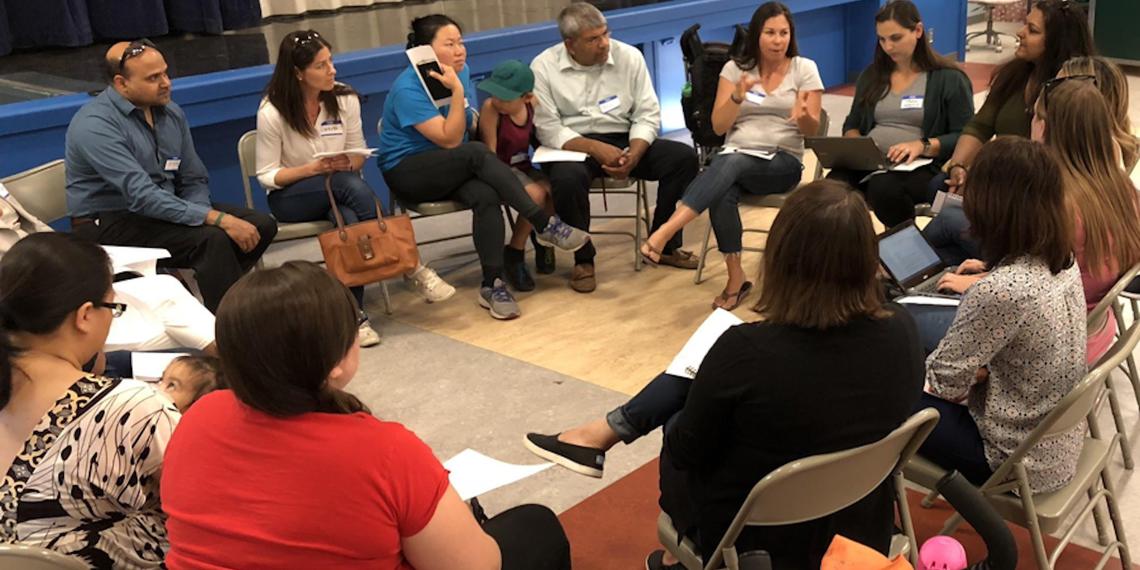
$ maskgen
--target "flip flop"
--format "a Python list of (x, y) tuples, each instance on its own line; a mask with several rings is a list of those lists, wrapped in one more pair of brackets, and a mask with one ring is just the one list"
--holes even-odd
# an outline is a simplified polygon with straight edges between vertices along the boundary
[[(753, 287), (752, 281), (745, 281), (737, 292), (733, 293), (729, 293), (726, 288), (715, 300), (712, 305), (714, 309), (719, 308), (730, 311), (738, 307), (743, 300), (749, 295)], [(729, 298), (734, 298), (734, 303), (728, 304)]]
[[(644, 261), (654, 266), (659, 266), (661, 257), (664, 253), (651, 245), (647, 240), (642, 243), (639, 252)], [(652, 254), (656, 254), (657, 258), (653, 259)], [(648, 254), (646, 251), (648, 249)]]

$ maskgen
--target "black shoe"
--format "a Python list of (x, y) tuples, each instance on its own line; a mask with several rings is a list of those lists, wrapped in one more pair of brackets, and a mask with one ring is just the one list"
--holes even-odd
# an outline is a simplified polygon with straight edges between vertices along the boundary
[(523, 292), (535, 290), (536, 285), (534, 280), (526, 266), (522, 256), (522, 252), (511, 252), (509, 246), (506, 246), (504, 256), (504, 275), (511, 288), (517, 291)]
[(646, 570), (686, 570), (683, 564), (679, 563), (668, 565), (664, 564), (663, 559), (665, 554), (665, 550), (657, 550), (648, 555), (646, 562)]
[(531, 240), (534, 245), (535, 257), (535, 264), (537, 273), (542, 274), (553, 274), (556, 268), (554, 248), (545, 246), (539, 244), (533, 231), (531, 235)]
[(524, 437), (524, 444), (527, 449), (542, 458), (565, 467), (580, 474), (598, 478), (602, 477), (604, 468), (605, 452), (601, 449), (579, 446), (558, 441), (557, 435), (548, 435), (529, 433)]

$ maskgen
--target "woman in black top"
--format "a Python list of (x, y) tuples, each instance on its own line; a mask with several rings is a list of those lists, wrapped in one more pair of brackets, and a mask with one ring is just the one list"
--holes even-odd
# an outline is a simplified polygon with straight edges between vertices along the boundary
[[(787, 461), (854, 447), (881, 439), (913, 413), (923, 386), (923, 355), (913, 320), (901, 307), (884, 303), (875, 275), (878, 264), (875, 238), (863, 198), (841, 182), (826, 180), (809, 184), (789, 198), (772, 225), (762, 269), (760, 298), (755, 308), (764, 321), (735, 326), (724, 333), (703, 360), (694, 380), (661, 373), (632, 399), (603, 418), (557, 435), (528, 434), (524, 444), (538, 455), (583, 474), (601, 477), (605, 452), (620, 441), (628, 443), (661, 426), (666, 428), (661, 464), (661, 505), (681, 532), (694, 539), (699, 549), (714, 548), (754, 484)], [(738, 543), (742, 550), (762, 548), (770, 552), (777, 568), (816, 568), (835, 532), (886, 552), (894, 520), (890, 493), (881, 488), (851, 507), (829, 517), (793, 526), (747, 529)], [(682, 568), (658, 550), (647, 561), (649, 568)]]

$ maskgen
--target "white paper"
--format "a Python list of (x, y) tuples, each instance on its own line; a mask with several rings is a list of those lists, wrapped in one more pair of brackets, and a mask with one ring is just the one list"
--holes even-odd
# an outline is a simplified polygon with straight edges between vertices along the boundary
[(933, 160), (932, 158), (919, 158), (907, 163), (894, 165), (889, 168), (890, 171), (901, 172), (909, 172), (921, 167), (931, 164)]
[(465, 501), (536, 474), (551, 467), (553, 463), (545, 463), (534, 465), (515, 465), (496, 460), (471, 449), (466, 449), (442, 464), (450, 473), (450, 482), (461, 498)]
[(317, 159), (335, 157), (341, 155), (357, 155), (367, 157), (375, 156), (377, 149), (375, 148), (357, 148), (353, 149), (346, 149), (338, 151), (327, 151), (316, 153), (312, 156)]
[(774, 157), (776, 153), (772, 151), (765, 151), (749, 149), (744, 149), (733, 147), (726, 147), (718, 154), (728, 154), (735, 153), (748, 155), (766, 160), (770, 160)]
[(939, 306), (949, 306), (954, 307), (959, 306), (961, 299), (944, 296), (918, 295), (911, 295), (902, 297), (895, 299), (895, 303), (916, 305)]
[(132, 247), (124, 246), (112, 246), (104, 245), (103, 248), (111, 259), (114, 273), (129, 271), (136, 272), (144, 276), (155, 275), (157, 261), (172, 257), (168, 250), (160, 248)]
[(171, 361), (179, 357), (187, 355), (189, 353), (147, 352), (132, 352), (131, 357), (133, 376), (136, 379), (147, 381), (157, 381), (162, 378), (163, 373)]
[(939, 214), (945, 207), (956, 207), (961, 208), (963, 203), (963, 196), (960, 194), (953, 194), (943, 191), (938, 191), (930, 211), (934, 214)]
[(544, 146), (538, 146), (530, 162), (537, 164), (551, 162), (584, 162), (589, 154), (581, 152), (556, 149)]
[(694, 379), (704, 357), (723, 333), (731, 327), (745, 322), (731, 312), (718, 308), (700, 325), (666, 369), (666, 374)]

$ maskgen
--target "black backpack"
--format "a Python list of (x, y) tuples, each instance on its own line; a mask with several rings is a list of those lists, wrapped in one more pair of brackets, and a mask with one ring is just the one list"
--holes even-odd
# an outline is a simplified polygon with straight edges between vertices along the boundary
[(702, 42), (699, 35), (700, 24), (694, 24), (682, 33), (681, 44), (687, 82), (682, 93), (681, 101), (686, 127), (690, 130), (694, 144), (699, 148), (710, 149), (723, 145), (725, 136), (714, 133), (711, 124), (711, 115), (716, 96), (720, 73), (724, 65), (736, 54), (740, 53), (745, 40), (746, 34), (744, 27), (737, 24), (732, 46), (721, 42)]

